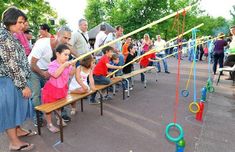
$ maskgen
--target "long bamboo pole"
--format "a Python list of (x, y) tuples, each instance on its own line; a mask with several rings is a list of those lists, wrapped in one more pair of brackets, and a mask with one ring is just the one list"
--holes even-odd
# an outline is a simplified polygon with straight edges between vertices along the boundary
[(178, 11), (164, 17), (158, 20), (146, 25), (127, 34), (122, 36), (122, 37), (116, 39), (96, 49), (95, 49), (92, 51), (82, 55), (72, 61), (72, 62), (76, 62), (81, 59), (89, 55), (99, 51), (100, 50), (117, 42), (132, 35), (151, 27), (172, 17), (177, 15), (178, 14), (183, 12), (186, 11), (190, 10), (194, 5), (198, 5), (196, 4), (198, 3), (191, 5), (184, 8)]
[[(129, 62), (126, 64), (121, 67), (123, 68), (133, 63), (143, 57), (150, 54), (155, 53), (160, 53), (160, 52), (165, 50), (169, 48), (171, 48), (177, 46), (178, 46), (178, 44), (173, 46), (172, 46), (165, 48), (164, 48), (160, 50), (153, 49), (142, 55), (138, 57), (137, 57), (130, 62)], [(185, 33), (187, 34), (193, 30), (200, 27), (204, 25), (203, 23), (199, 25), (194, 27), (187, 31), (181, 34), (181, 36), (185, 35)], [(109, 77), (113, 75), (118, 71), (121, 69), (118, 69), (114, 71), (106, 76), (107, 77)], [(178, 38), (178, 36), (174, 38), (173, 38), (169, 41), (166, 42), (168, 43)], [(181, 43), (180, 45), (184, 44), (185, 43)]]

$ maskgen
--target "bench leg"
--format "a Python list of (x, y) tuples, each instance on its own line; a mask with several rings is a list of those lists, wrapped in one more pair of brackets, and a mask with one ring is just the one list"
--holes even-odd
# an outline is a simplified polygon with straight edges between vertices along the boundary
[(218, 77), (218, 79), (216, 84), (217, 86), (220, 80), (221, 72)]
[[(121, 81), (122, 85), (123, 90), (122, 88), (123, 92), (123, 100), (125, 100), (125, 87), (123, 81)], [(126, 80), (125, 78), (124, 82)]]
[(60, 131), (60, 138), (62, 144), (63, 141), (63, 131), (62, 118), (60, 114), (56, 111), (55, 112), (55, 113), (59, 119), (60, 121), (60, 127), (59, 125)]
[(38, 134), (41, 135), (41, 126), (40, 128), (41, 124), (39, 123), (41, 123), (39, 119), (40, 119), (40, 115), (39, 117), (40, 113), (40, 111), (36, 110), (36, 114), (37, 124)]
[(116, 95), (116, 85), (115, 84), (111, 87), (113, 87), (113, 95)]
[(81, 112), (83, 112), (83, 99), (81, 99)]
[(102, 94), (99, 90), (97, 91), (100, 95), (100, 114), (103, 115), (103, 95)]

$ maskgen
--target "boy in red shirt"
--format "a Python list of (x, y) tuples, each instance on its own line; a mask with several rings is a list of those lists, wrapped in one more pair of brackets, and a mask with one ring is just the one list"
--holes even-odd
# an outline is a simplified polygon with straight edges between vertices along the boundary
[[(138, 64), (140, 64), (140, 68), (144, 68), (150, 65), (151, 61), (151, 59), (156, 59), (156, 54), (154, 53), (150, 53), (152, 54), (149, 54), (145, 56), (140, 59), (140, 63)], [(145, 78), (143, 73), (141, 73), (141, 82), (144, 82)], [(150, 51), (152, 50), (154, 46), (152, 44), (149, 48), (149, 52)], [(148, 53), (147, 51), (146, 53)]]
[[(110, 64), (110, 60), (112, 56), (114, 48), (110, 46), (106, 46), (102, 51), (104, 55), (103, 55), (94, 68), (93, 72), (93, 76), (94, 78), (95, 84), (100, 85), (107, 85), (112, 82), (111, 81), (110, 78), (108, 78), (106, 77), (108, 73), (108, 69), (120, 69), (123, 67), (119, 66), (115, 66)], [(96, 93), (94, 93), (91, 98), (90, 103), (90, 104), (94, 104), (96, 103), (95, 100)]]

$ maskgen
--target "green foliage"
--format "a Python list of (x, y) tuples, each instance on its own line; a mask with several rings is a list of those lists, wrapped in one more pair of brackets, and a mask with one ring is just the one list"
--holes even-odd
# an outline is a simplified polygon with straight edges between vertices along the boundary
[[(196, 3), (200, 0), (176, 0), (178, 1), (172, 0), (116, 0), (88, 0), (88, 4), (85, 11), (85, 15), (89, 23), (89, 27), (93, 27), (99, 24), (100, 22), (105, 21), (109, 23), (114, 26), (118, 25), (122, 25), (124, 27), (125, 33), (128, 33), (150, 23), (187, 6), (191, 3)], [(203, 10), (201, 10), (196, 6), (187, 12), (185, 23), (185, 27), (184, 31), (189, 29), (202, 23), (206, 24), (200, 28), (199, 36), (202, 35), (214, 35), (221, 30), (225, 31), (228, 25), (225, 19), (221, 17), (215, 18), (205, 15), (203, 17)], [(138, 38), (142, 38), (145, 33), (149, 33), (151, 37), (155, 38), (156, 35), (161, 34), (165, 39), (169, 39), (176, 36), (178, 33), (178, 27), (176, 24), (173, 28), (174, 21), (174, 17), (161, 23), (132, 36)], [(180, 28), (182, 31), (182, 16), (180, 13)], [(189, 33), (186, 37), (190, 37)]]
[(37, 37), (39, 30), (39, 25), (45, 23), (47, 23), (52, 27), (52, 33), (54, 34), (53, 31), (55, 31), (53, 28), (54, 27), (56, 26), (52, 25), (51, 24), (50, 19), (53, 18), (57, 18), (57, 14), (51, 7), (48, 2), (46, 2), (43, 0), (0, 0), (1, 5), (0, 10), (1, 15), (3, 11), (10, 6), (15, 6), (25, 12), (28, 18), (29, 24), (30, 22), (30, 27), (33, 31), (33, 35)]

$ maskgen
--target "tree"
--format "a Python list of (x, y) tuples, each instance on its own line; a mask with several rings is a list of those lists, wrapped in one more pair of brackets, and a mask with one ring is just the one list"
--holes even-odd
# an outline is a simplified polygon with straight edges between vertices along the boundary
[(14, 6), (20, 9), (24, 12), (26, 13), (28, 20), (30, 24), (30, 28), (33, 30), (33, 34), (36, 38), (37, 37), (39, 29), (39, 25), (44, 24), (42, 23), (47, 23), (52, 27), (52, 31), (55, 26), (50, 23), (48, 19), (55, 18), (57, 18), (57, 14), (51, 7), (48, 2), (46, 2), (43, 0), (29, 0), (31, 1), (25, 0), (0, 0), (0, 2), (2, 5), (0, 8), (0, 13), (2, 14), (4, 10), (10, 6)]

